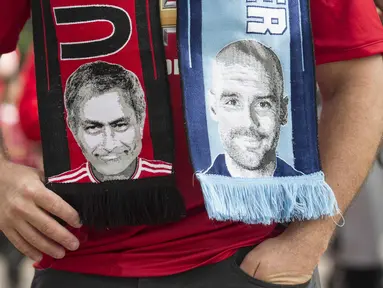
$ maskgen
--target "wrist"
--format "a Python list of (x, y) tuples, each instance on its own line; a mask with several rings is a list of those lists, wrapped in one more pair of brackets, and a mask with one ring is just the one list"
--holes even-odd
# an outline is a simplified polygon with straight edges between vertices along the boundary
[(293, 243), (299, 243), (298, 246), (303, 249), (305, 247), (309, 250), (316, 254), (320, 257), (327, 249), (331, 240), (333, 233), (336, 227), (334, 220), (329, 217), (317, 220), (312, 220), (299, 222), (299, 221), (291, 223), (282, 235), (286, 238)]

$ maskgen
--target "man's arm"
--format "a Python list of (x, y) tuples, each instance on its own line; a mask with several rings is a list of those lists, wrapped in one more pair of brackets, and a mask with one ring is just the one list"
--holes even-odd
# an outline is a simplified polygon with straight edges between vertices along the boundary
[[(366, 58), (322, 65), (317, 68), (317, 78), (322, 94), (322, 106), (321, 119), (319, 125), (319, 144), (322, 168), (326, 176), (326, 180), (333, 189), (337, 199), (340, 210), (344, 213), (357, 193), (368, 173), (376, 154), (377, 149), (382, 138), (383, 128), (383, 66), (382, 55)], [(326, 249), (335, 227), (334, 221), (339, 221), (340, 215), (333, 218), (292, 224), (287, 232), (294, 234), (301, 230), (305, 239), (322, 244), (322, 253)]]
[[(323, 103), (319, 128), (319, 142), (322, 167), (326, 176), (326, 180), (333, 189), (339, 205), (340, 210), (344, 213), (359, 189), (367, 174), (375, 156), (383, 131), (383, 61), (380, 55), (361, 59), (321, 65), (317, 69), (317, 79), (321, 90)], [(308, 281), (320, 258), (327, 248), (336, 225), (333, 221), (339, 221), (339, 216), (313, 221), (296, 222), (291, 224), (284, 233), (277, 237), (264, 242), (247, 255), (241, 267), (248, 273), (259, 279), (269, 282), (281, 284), (298, 284)]]

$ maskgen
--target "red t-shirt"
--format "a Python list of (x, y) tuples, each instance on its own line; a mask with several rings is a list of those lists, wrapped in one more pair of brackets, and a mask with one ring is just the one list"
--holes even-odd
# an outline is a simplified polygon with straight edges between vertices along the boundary
[[(187, 206), (188, 216), (180, 222), (159, 226), (150, 226), (130, 227), (100, 232), (90, 231), (84, 227), (78, 235), (83, 244), (77, 252), (68, 252), (66, 258), (52, 262), (51, 268), (76, 272), (114, 276), (137, 277), (168, 275), (188, 270), (206, 264), (218, 262), (232, 255), (238, 248), (256, 244), (281, 232), (276, 225), (267, 226), (225, 222), (214, 222), (209, 220), (204, 207), (202, 195), (197, 181), (194, 181), (193, 172), (189, 159), (184, 124), (177, 62), (175, 29), (170, 26), (166, 31), (168, 35), (166, 50), (172, 96), (173, 114), (174, 120), (176, 157), (174, 165), (179, 189), (183, 194)], [(383, 52), (383, 29), (372, 1), (359, 0), (345, 1), (313, 0), (311, 4), (316, 60), (318, 64), (367, 56)], [(29, 0), (5, 0), (0, 7), (0, 19), (1, 23), (0, 38), (0, 53), (8, 52), (15, 48), (17, 36), (28, 16)], [(174, 18), (174, 11), (168, 9), (164, 22), (170, 23)]]

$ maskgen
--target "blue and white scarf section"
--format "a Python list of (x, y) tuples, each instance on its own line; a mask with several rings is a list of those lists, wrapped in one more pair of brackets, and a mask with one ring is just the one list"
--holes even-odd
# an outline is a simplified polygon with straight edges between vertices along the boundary
[(321, 170), (318, 147), (314, 60), (308, 0), (178, 0), (178, 18), (177, 27), (181, 76), (183, 89), (185, 116), (192, 163), (202, 189), (209, 218), (221, 221), (238, 221), (254, 224), (266, 224), (318, 218), (335, 215), (338, 211), (336, 199)]

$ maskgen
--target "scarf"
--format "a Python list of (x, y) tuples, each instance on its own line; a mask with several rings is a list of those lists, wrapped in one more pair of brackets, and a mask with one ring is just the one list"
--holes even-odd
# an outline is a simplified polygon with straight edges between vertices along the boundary
[(171, 108), (158, 0), (117, 1), (110, 1), (106, 4), (85, 4), (80, 0), (33, 0), (32, 6), (38, 101), (46, 186), (59, 195), (79, 212), (83, 224), (100, 229), (128, 225), (156, 224), (177, 221), (185, 215), (185, 208), (181, 194), (176, 190), (173, 163), (174, 152)]
[(320, 165), (317, 136), (317, 124), (313, 49), (308, 2), (304, 0), (267, 0), (262, 1), (244, 0), (239, 1), (217, 0), (178, 0), (178, 30), (180, 71), (184, 95), (186, 125), (190, 147), (192, 162), (198, 179), (201, 184), (206, 207), (209, 217), (221, 221), (239, 221), (255, 224), (310, 219), (333, 215), (338, 211), (334, 193), (326, 182)]
[[(178, 43), (186, 125), (191, 158), (198, 179), (201, 185), (207, 211), (211, 219), (259, 223), (284, 222), (296, 219), (312, 219), (336, 213), (337, 207), (334, 194), (326, 183), (320, 166), (317, 139), (314, 68), (308, 7), (306, 2), (297, 0), (276, 0), (260, 3), (248, 0), (235, 1), (221, 0), (178, 0)], [(46, 186), (59, 195), (79, 212), (83, 224), (100, 229), (129, 225), (158, 224), (178, 221), (186, 215), (183, 199), (176, 186), (173, 166), (174, 140), (172, 125), (172, 111), (167, 80), (164, 43), (160, 21), (160, 0), (111, 0), (85, 5), (83, 0), (33, 0), (32, 5), (38, 101)]]

